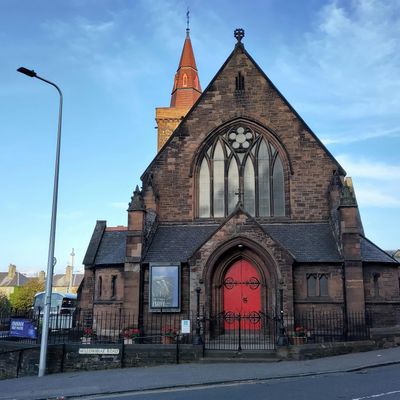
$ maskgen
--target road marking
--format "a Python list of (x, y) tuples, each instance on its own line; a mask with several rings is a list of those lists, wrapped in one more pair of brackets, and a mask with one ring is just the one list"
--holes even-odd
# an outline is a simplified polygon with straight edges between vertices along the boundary
[(396, 390), (396, 391), (387, 392), (373, 395), (357, 398), (350, 399), (353, 400), (361, 400), (377, 398), (394, 394), (396, 394), (400, 393), (400, 390)]

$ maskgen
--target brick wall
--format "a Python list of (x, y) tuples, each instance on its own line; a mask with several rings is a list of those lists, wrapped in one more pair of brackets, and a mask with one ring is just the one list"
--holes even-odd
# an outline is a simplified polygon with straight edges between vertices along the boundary
[[(177, 350), (175, 345), (130, 345), (126, 346), (114, 344), (110, 345), (105, 344), (89, 345), (49, 345), (48, 352), (46, 374), (87, 370), (97, 370), (112, 369), (124, 367), (135, 367), (177, 363)], [(0, 379), (7, 379), (25, 376), (38, 375), (39, 355), (39, 345), (28, 347), (22, 343), (0, 342)], [(179, 362), (189, 362), (198, 360), (202, 356), (203, 346), (179, 345)], [(110, 354), (99, 354), (99, 350), (111, 350)], [(91, 354), (82, 354), (82, 348), (94, 353)]]
[[(194, 176), (190, 177), (192, 163), (197, 152), (208, 135), (221, 125), (231, 120), (239, 117), (257, 121), (263, 126), (269, 129), (289, 155), (293, 171), (288, 187), (290, 188), (290, 211), (292, 219), (301, 220), (325, 220), (329, 218), (328, 190), (333, 170), (338, 168), (318, 142), (311, 134), (306, 126), (283, 100), (275, 89), (245, 55), (238, 50), (230, 60), (197, 105), (180, 125), (169, 145), (160, 153), (148, 171), (153, 175), (152, 182), (159, 194), (159, 220), (191, 220), (194, 216)], [(239, 70), (245, 78), (246, 90), (244, 94), (238, 96), (235, 90), (235, 78)]]
[[(316, 312), (342, 312), (343, 298), (343, 287), (342, 266), (333, 264), (301, 264), (294, 267), (293, 272), (295, 313), (304, 313), (313, 310)], [(310, 274), (325, 274), (328, 278), (328, 296), (319, 296), (309, 297), (307, 291), (307, 276)]]

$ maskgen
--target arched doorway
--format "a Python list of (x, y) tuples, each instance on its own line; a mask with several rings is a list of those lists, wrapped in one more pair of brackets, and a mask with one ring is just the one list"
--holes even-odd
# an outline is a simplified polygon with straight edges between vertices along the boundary
[(279, 270), (277, 264), (268, 251), (253, 240), (243, 237), (236, 237), (218, 247), (208, 259), (204, 272), (205, 294), (205, 306), (206, 312), (203, 327), (205, 347), (208, 350), (265, 350), (274, 349), (276, 344), (276, 331), (277, 327), (275, 313), (277, 301), (278, 283), (280, 279)]
[(261, 285), (259, 272), (248, 260), (241, 258), (231, 265), (225, 274), (223, 282), (223, 299), (225, 319), (225, 330), (236, 330), (241, 324), (241, 328), (247, 329), (251, 328), (256, 330), (260, 329), (261, 295)]

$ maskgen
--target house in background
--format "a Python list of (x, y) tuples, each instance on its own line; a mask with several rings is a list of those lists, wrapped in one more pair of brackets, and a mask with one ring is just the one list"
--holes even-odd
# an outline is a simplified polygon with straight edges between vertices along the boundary
[(16, 265), (10, 264), (8, 268), (8, 272), (0, 272), (0, 293), (6, 295), (8, 299), (12, 293), (14, 293), (15, 288), (23, 285), (28, 282), (30, 278), (23, 274), (17, 271)]
[(242, 42), (244, 31), (237, 28), (235, 48), (202, 94), (188, 30), (173, 88), (170, 107), (156, 110), (159, 151), (141, 177), (142, 187), (136, 187), (127, 211), (127, 227), (108, 228), (105, 220), (97, 222), (84, 259), (85, 273), (79, 296), (80, 307), (92, 313), (126, 311), (136, 316), (139, 323), (156, 314), (178, 315), (183, 318), (196, 311), (198, 296), (206, 315), (226, 317), (224, 331), (238, 327), (232, 321), (237, 315), (248, 316), (255, 324), (263, 317), (284, 314), (294, 317), (313, 312), (336, 313), (342, 322), (355, 312), (359, 317), (358, 324), (364, 324), (367, 312), (375, 326), (400, 325), (399, 263), (364, 236), (354, 188), (344, 169), (246, 51)]
[(387, 250), (386, 252), (392, 257), (400, 263), (400, 249), (396, 249), (398, 250)]
[(67, 265), (65, 272), (65, 274), (54, 274), (53, 279), (53, 292), (68, 293), (76, 293), (83, 279), (83, 273), (73, 273), (73, 266)]

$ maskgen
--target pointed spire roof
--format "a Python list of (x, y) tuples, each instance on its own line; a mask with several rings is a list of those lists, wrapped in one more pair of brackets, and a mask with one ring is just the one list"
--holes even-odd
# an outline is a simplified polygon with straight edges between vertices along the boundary
[(174, 107), (191, 108), (200, 96), (201, 92), (201, 88), (196, 64), (193, 50), (190, 37), (190, 30), (188, 26), (186, 30), (186, 36), (179, 64), (177, 71), (175, 75), (173, 90), (172, 90), (170, 107)]
[(131, 202), (129, 203), (129, 207), (127, 211), (141, 211), (145, 210), (144, 200), (141, 192), (138, 186), (139, 185), (137, 185), (134, 192), (132, 197), (131, 198)]

